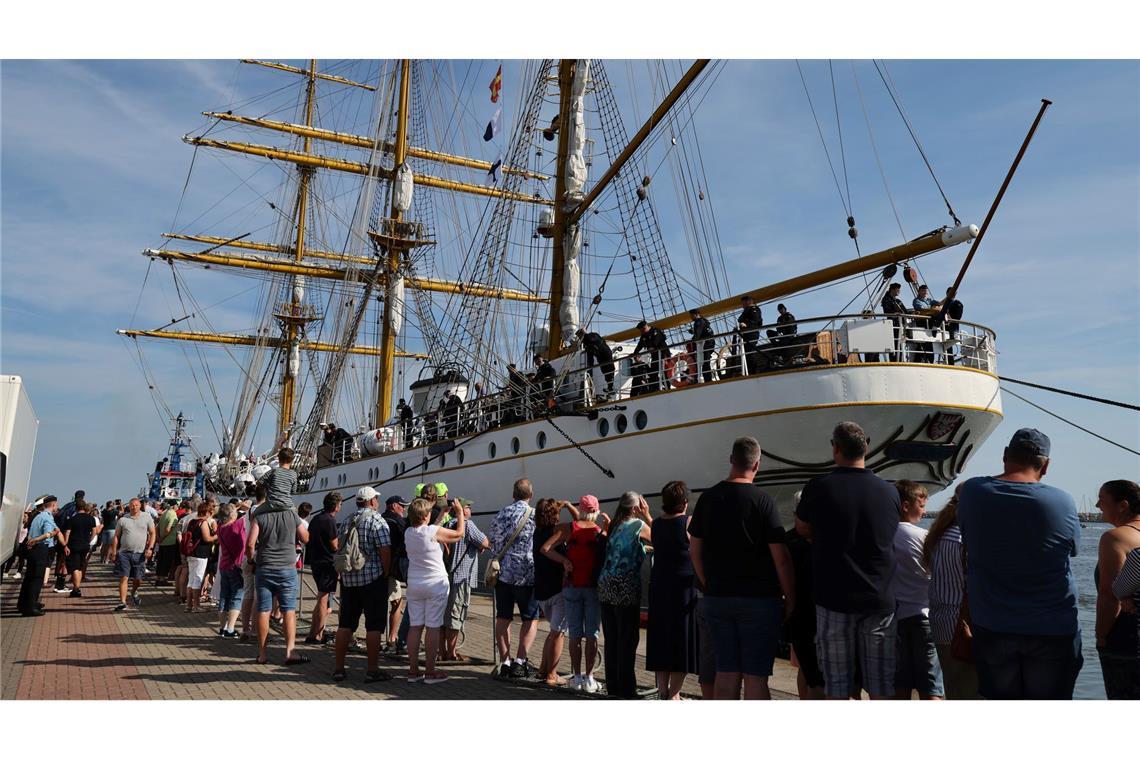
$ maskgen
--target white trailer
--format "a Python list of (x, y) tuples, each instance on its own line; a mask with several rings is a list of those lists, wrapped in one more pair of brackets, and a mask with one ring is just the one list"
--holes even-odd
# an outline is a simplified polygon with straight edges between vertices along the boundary
[(23, 513), (26, 508), (35, 446), (39, 423), (20, 377), (11, 375), (0, 375), (0, 492), (2, 499), (0, 506), (0, 561), (6, 561), (14, 551)]

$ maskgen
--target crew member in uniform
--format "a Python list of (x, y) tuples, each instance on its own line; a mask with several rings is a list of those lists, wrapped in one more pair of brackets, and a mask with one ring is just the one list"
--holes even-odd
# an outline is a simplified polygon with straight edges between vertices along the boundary
[(763, 324), (761, 311), (759, 306), (755, 305), (754, 300), (751, 296), (747, 295), (741, 297), (742, 311), (738, 319), (738, 327), (744, 346), (748, 374), (756, 374), (760, 368), (760, 361), (758, 345), (760, 330)]
[(883, 298), (881, 303), (884, 315), (891, 315), (894, 322), (894, 340), (897, 352), (891, 354), (891, 361), (899, 361), (901, 356), (901, 344), (905, 319), (904, 315), (909, 313), (899, 296), (902, 287), (900, 283), (892, 283), (888, 288), (887, 294)]
[(694, 354), (704, 382), (713, 382), (714, 378), (711, 368), (711, 359), (715, 343), (713, 338), (714, 333), (708, 320), (703, 317), (699, 309), (692, 309), (688, 312), (692, 318), (691, 334), (693, 338)]
[(582, 348), (586, 356), (586, 370), (592, 374), (593, 365), (598, 364), (606, 382), (606, 394), (611, 396), (614, 392), (615, 366), (612, 350), (601, 336), (595, 332), (588, 333), (583, 329), (579, 329), (576, 334), (582, 343)]
[(649, 358), (646, 380), (642, 392), (648, 393), (660, 390), (661, 372), (664, 361), (669, 355), (666, 338), (664, 332), (642, 320), (637, 325), (637, 329), (642, 333), (633, 352), (634, 357), (640, 355), (642, 351), (648, 352)]
[[(958, 323), (964, 312), (964, 306), (961, 301), (957, 299), (952, 287), (947, 287), (946, 296), (941, 303), (941, 312), (935, 319), (937, 323), (944, 321), (951, 340), (956, 343), (960, 327)], [(947, 364), (953, 365), (957, 362), (951, 350), (951, 346), (946, 346), (945, 351)]]
[(542, 398), (542, 410), (551, 409), (554, 405), (554, 384), (557, 374), (553, 366), (540, 355), (534, 357), (536, 368), (534, 381), (538, 385)]
[(500, 415), (501, 423), (505, 425), (520, 421), (522, 417), (520, 411), (521, 401), (526, 385), (526, 379), (517, 369), (515, 363), (510, 363), (507, 368), (508, 378), (506, 389), (507, 393), (506, 408)]
[(407, 404), (405, 399), (399, 399), (397, 410), (397, 416), (403, 431), (404, 444), (404, 448), (410, 448), (413, 444), (413, 437), (412, 433), (413, 427), (414, 414), (410, 406)]
[(780, 349), (775, 352), (778, 359), (785, 364), (789, 363), (795, 355), (796, 350), (794, 345), (797, 332), (796, 317), (782, 304), (778, 304), (777, 309), (779, 314), (776, 329), (768, 329), (766, 333), (772, 345)]

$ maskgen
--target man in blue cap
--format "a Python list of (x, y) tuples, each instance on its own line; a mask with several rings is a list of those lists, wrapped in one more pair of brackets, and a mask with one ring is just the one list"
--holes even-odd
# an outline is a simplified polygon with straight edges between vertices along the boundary
[(1002, 475), (971, 478), (961, 488), (958, 518), (967, 552), (967, 591), (980, 695), (987, 699), (1071, 699), (1076, 679), (1083, 663), (1075, 581), (1069, 559), (1077, 554), (1081, 531), (1075, 503), (1070, 494), (1041, 482), (1049, 467), (1050, 438), (1036, 429), (1024, 428), (1017, 431), (1004, 451)]

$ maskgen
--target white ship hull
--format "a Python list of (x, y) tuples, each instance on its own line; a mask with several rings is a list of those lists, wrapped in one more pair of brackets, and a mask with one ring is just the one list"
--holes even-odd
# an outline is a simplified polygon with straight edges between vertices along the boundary
[(575, 500), (584, 493), (595, 493), (609, 512), (624, 490), (638, 490), (652, 500), (670, 479), (685, 480), (696, 492), (717, 482), (726, 475), (731, 441), (746, 434), (758, 439), (764, 452), (757, 482), (777, 499), (785, 519), (790, 521), (792, 496), (809, 478), (831, 467), (830, 431), (838, 421), (851, 420), (863, 426), (872, 441), (867, 465), (889, 480), (913, 479), (935, 492), (949, 485), (1002, 418), (998, 377), (977, 369), (931, 364), (823, 365), (729, 380), (624, 400), (604, 409), (593, 420), (585, 416), (558, 416), (553, 421), (599, 464), (614, 473), (612, 480), (545, 420), (534, 420), (457, 438), (455, 449), (433, 459), (427, 446), (387, 453), (321, 469), (313, 476), (308, 493), (297, 497), (319, 508), (325, 493), (336, 490), (348, 499), (361, 485), (374, 485), (385, 495), (411, 496), (416, 483), (445, 481), (452, 494), (473, 499), (475, 513), (494, 511), (510, 501), (512, 483), (523, 476), (532, 480), (537, 495)]

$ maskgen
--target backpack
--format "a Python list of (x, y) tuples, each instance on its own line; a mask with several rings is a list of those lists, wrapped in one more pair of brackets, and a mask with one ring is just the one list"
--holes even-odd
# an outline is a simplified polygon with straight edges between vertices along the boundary
[(357, 514), (349, 523), (343, 541), (334, 556), (333, 564), (337, 573), (342, 575), (345, 573), (359, 571), (366, 565), (366, 558), (361, 548), (359, 534), (357, 528), (357, 521), (361, 515)]
[(188, 524), (186, 529), (183, 533), (179, 547), (181, 556), (190, 557), (201, 542), (201, 520), (193, 520)]
[(398, 521), (384, 517), (389, 529), (390, 536), (391, 558), (390, 562), (391, 566), (388, 570), (388, 575), (398, 581), (407, 582), (407, 572), (408, 564), (406, 546), (404, 539), (403, 530)]

